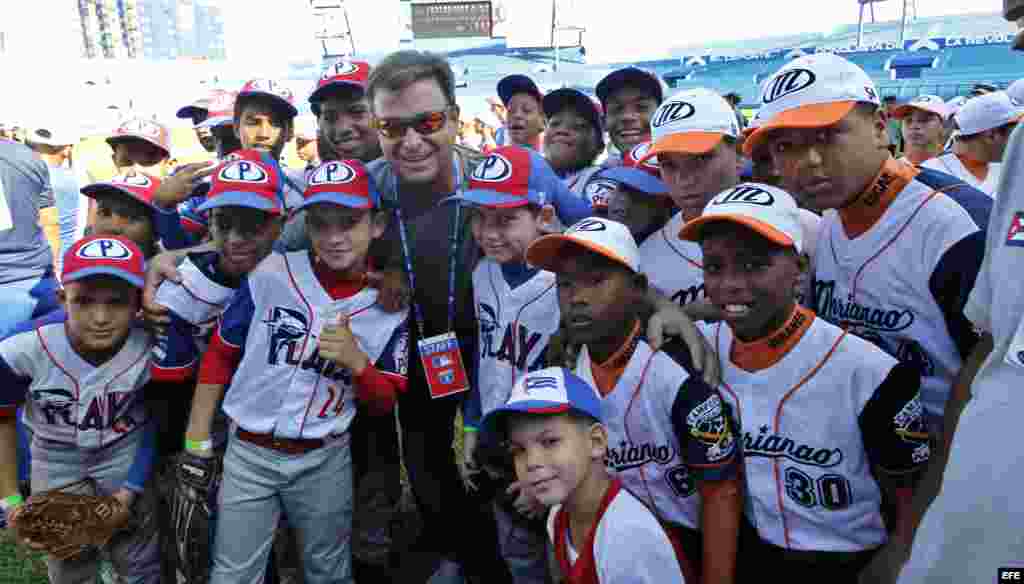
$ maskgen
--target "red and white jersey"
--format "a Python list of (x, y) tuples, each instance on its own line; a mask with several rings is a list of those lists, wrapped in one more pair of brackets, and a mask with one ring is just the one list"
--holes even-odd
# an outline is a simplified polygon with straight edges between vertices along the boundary
[(578, 551), (571, 544), (568, 512), (559, 504), (550, 509), (547, 523), (548, 535), (554, 547), (556, 559), (567, 584), (683, 584), (685, 580), (674, 547), (662, 525), (640, 501), (619, 485), (618, 481), (614, 481), (602, 500), (592, 532), (576, 539), (585, 542)]
[(639, 251), (640, 271), (646, 275), (651, 285), (664, 296), (681, 305), (705, 298), (701, 248), (697, 243), (680, 239), (679, 234), (685, 221), (681, 212), (673, 216), (663, 227), (652, 234), (640, 245)]
[(387, 313), (377, 303), (377, 290), (366, 288), (345, 299), (332, 300), (315, 275), (307, 251), (286, 254), (272, 253), (251, 272), (236, 293), (223, 315), (219, 329), (220, 341), (242, 349), (242, 358), (224, 397), (223, 409), (232, 420), (248, 431), (273, 434), (285, 438), (321, 438), (346, 432), (355, 416), (353, 383), (350, 372), (319, 356), (318, 339), (328, 317), (333, 321), (338, 314), (347, 314), (360, 347), (380, 371), (405, 377), (408, 348), (407, 312)]
[(952, 175), (969, 185), (977, 188), (991, 197), (995, 198), (1002, 172), (1002, 163), (988, 163), (988, 170), (985, 180), (981, 181), (966, 167), (957, 155), (951, 152), (947, 152), (939, 156), (921, 163), (921, 167), (928, 168)]
[(526, 281), (513, 288), (507, 282), (498, 263), (488, 258), (482, 258), (473, 273), (473, 287), (479, 328), (478, 385), (482, 416), (507, 402), (515, 380), (526, 373), (546, 366), (546, 351), (551, 337), (559, 328), (560, 314), (554, 273), (542, 270), (538, 271)]
[[(663, 350), (654, 353), (646, 341), (637, 334), (621, 355), (626, 367), (610, 392), (602, 397), (602, 413), (608, 432), (607, 467), (633, 495), (640, 498), (660, 519), (692, 529), (699, 529), (700, 507), (698, 481), (733, 478), (740, 463), (732, 425), (717, 392), (698, 377), (691, 377), (680, 363), (688, 362), (688, 353), (675, 358)], [(594, 388), (600, 387), (594, 377), (588, 348), (584, 345), (577, 359), (576, 374)], [(686, 351), (673, 344), (666, 347), (678, 354)]]
[[(97, 367), (87, 362), (72, 347), (65, 329), (66, 316), (59, 321), (16, 334), (0, 342), (0, 369), (26, 384), (28, 391), (23, 420), (37, 437), (74, 446), (80, 449), (98, 449), (108, 445), (143, 426), (147, 420), (142, 391), (150, 378), (150, 355), (152, 344), (150, 334), (141, 328), (133, 328), (119, 352), (107, 362)], [(12, 386), (0, 390), (0, 395), (14, 390), (16, 384), (5, 382)], [(25, 396), (23, 385), (20, 390), (22, 400)]]
[[(798, 308), (778, 332), (746, 346), (735, 339), (728, 325), (697, 323), (701, 331), (712, 344), (722, 368), (721, 394), (740, 424), (746, 488), (745, 515), (763, 540), (779, 547), (797, 550), (854, 551), (875, 548), (887, 539), (881, 508), (881, 490), (872, 472), (905, 473), (919, 469), (929, 458), (928, 435), (919, 398), (920, 377), (909, 365), (901, 364), (877, 347), (818, 318), (808, 309)], [(736, 361), (753, 363), (741, 368)]]
[(871, 341), (899, 360), (917, 365), (923, 373), (922, 398), (927, 414), (941, 419), (953, 379), (978, 336), (961, 312), (983, 256), (985, 229), (993, 200), (950, 176), (928, 170), (919, 171), (890, 159), (873, 187), (878, 198), (894, 196), (882, 216), (864, 232), (851, 239), (839, 215), (833, 209), (824, 213), (815, 258), (814, 305), (818, 316)]

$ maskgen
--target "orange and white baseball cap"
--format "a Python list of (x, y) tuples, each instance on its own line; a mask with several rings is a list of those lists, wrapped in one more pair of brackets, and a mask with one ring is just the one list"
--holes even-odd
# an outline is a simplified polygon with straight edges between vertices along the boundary
[(639, 253), (637, 244), (628, 229), (624, 224), (604, 218), (592, 217), (580, 221), (568, 228), (564, 233), (544, 236), (534, 241), (527, 249), (526, 257), (529, 264), (539, 268), (551, 271), (557, 271), (566, 256), (565, 252), (568, 247), (582, 248), (601, 255), (625, 266), (634, 272), (639, 272)]
[(949, 116), (949, 109), (941, 97), (934, 95), (921, 95), (916, 97), (907, 103), (895, 108), (892, 115), (897, 119), (901, 119), (907, 117), (915, 110), (919, 110), (938, 115), (944, 120)]
[(971, 98), (959, 109), (954, 118), (961, 136), (969, 136), (1009, 124), (1019, 122), (1024, 116), (1024, 106), (1012, 99), (1009, 94), (1004, 91), (998, 91)]
[(859, 66), (837, 55), (830, 53), (817, 53), (795, 59), (768, 78), (762, 86), (759, 112), (760, 126), (749, 135), (743, 146), (744, 154), (750, 156), (755, 147), (759, 145), (770, 131), (783, 128), (820, 128), (836, 124), (849, 114), (858, 103), (881, 104), (878, 92), (873, 81)]
[(651, 123), (652, 144), (642, 160), (669, 152), (688, 154), (704, 154), (716, 147), (726, 135), (736, 139), (740, 134), (740, 128), (734, 110), (722, 96), (706, 88), (694, 88), (677, 93), (666, 99), (651, 116)]
[(711, 222), (727, 221), (737, 223), (749, 228), (771, 241), (783, 246), (792, 246), (800, 254), (803, 249), (803, 230), (800, 210), (792, 196), (782, 189), (759, 183), (743, 183), (718, 194), (708, 203), (701, 215), (685, 223), (679, 234), (682, 239), (690, 241), (700, 241), (703, 226)]

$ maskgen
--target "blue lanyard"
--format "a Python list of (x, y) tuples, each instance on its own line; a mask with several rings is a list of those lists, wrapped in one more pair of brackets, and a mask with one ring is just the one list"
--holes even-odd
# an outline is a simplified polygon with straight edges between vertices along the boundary
[[(461, 241), (461, 212), (462, 208), (461, 201), (455, 201), (455, 211), (449, 236), (448, 287), (448, 303), (447, 328), (445, 332), (453, 332), (456, 308), (456, 273), (458, 265), (458, 253)], [(398, 192), (398, 181), (396, 180), (396, 193), (398, 200), (395, 210), (402, 247), (404, 266), (410, 289), (410, 296), (413, 313), (420, 339), (426, 338), (425, 329), (425, 322), (421, 308), (415, 298), (416, 287), (411, 248), (406, 226), (401, 208), (401, 197)], [(456, 161), (457, 170), (453, 170), (456, 181), (456, 192), (461, 194), (462, 188), (462, 180), (461, 163)]]

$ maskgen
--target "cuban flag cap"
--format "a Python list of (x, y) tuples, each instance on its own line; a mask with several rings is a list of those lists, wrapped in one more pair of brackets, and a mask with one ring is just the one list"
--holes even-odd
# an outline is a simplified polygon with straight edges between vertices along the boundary
[(509, 398), (505, 404), (488, 413), (483, 419), (481, 427), (484, 432), (490, 432), (496, 436), (503, 432), (503, 417), (512, 412), (531, 414), (555, 414), (573, 411), (603, 422), (601, 403), (596, 390), (566, 368), (550, 367), (528, 373), (517, 380), (512, 389)]

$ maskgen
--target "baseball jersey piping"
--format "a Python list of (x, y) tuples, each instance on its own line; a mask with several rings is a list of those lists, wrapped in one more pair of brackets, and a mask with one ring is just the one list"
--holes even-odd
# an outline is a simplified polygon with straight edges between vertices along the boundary
[(76, 414), (74, 427), (75, 429), (75, 442), (77, 446), (78, 422), (81, 418), (80, 387), (77, 378), (74, 376), (58, 361), (50, 350), (42, 334), (41, 327), (36, 327), (36, 333), (37, 337), (44, 351), (50, 359), (68, 378), (74, 386), (75, 396), (75, 414)]
[[(904, 223), (890, 239), (884, 244), (857, 269), (852, 282), (850, 295), (851, 299), (855, 299), (860, 278), (865, 268), (877, 259), (900, 238), (926, 204), (933, 200), (936, 195), (945, 191), (962, 186), (959, 182), (958, 184), (934, 190), (921, 201), (918, 206), (911, 214)], [(834, 233), (830, 229), (829, 238), (829, 243), (831, 252), (836, 265), (841, 265), (836, 250), (834, 239)], [(844, 324), (844, 329), (849, 325)]]
[[(815, 376), (831, 358), (849, 331), (843, 330), (824, 357), (795, 385), (785, 393), (777, 406), (773, 424), (775, 435), (780, 433), (780, 424), (783, 407), (788, 399)], [(782, 493), (783, 489), (779, 474), (779, 461), (776, 457), (773, 461), (773, 471), (776, 489), (776, 496), (785, 539), (786, 547), (790, 547), (789, 527), (787, 522), (784, 502)], [(723, 380), (721, 384), (730, 394), (736, 404), (737, 420), (742, 428), (742, 412), (741, 403), (735, 391)], [(721, 362), (722, 357), (720, 332), (723, 325), (719, 323), (716, 328), (715, 350)]]
[[(632, 408), (636, 401), (645, 382), (649, 368), (657, 352), (652, 351), (645, 363), (639, 381), (632, 394), (623, 417), (623, 425), (627, 438), (631, 443), (633, 442), (632, 435), (630, 431), (629, 419)], [(640, 475), (651, 507), (653, 511), (658, 512), (657, 504), (649, 488), (644, 467), (640, 465)]]
[[(306, 307), (309, 320), (309, 322), (313, 322), (313, 313), (312, 308), (301, 289), (296, 283), (287, 254), (282, 255), (289, 280), (289, 282)], [(301, 438), (308, 415), (319, 386), (320, 382), (322, 376), (317, 376), (317, 380), (309, 397), (299, 429), (298, 437)], [(305, 351), (312, 331), (307, 331), (304, 337), (302, 347), (298, 355), (305, 355)], [(292, 371), (292, 379), (296, 375), (299, 369), (299, 365), (295, 365)]]
[[(659, 232), (670, 249), (679, 256), (694, 267), (702, 269), (702, 264), (688, 257), (674, 245), (669, 236), (666, 232), (667, 226), (660, 229)], [(669, 225), (673, 222), (669, 221)]]

